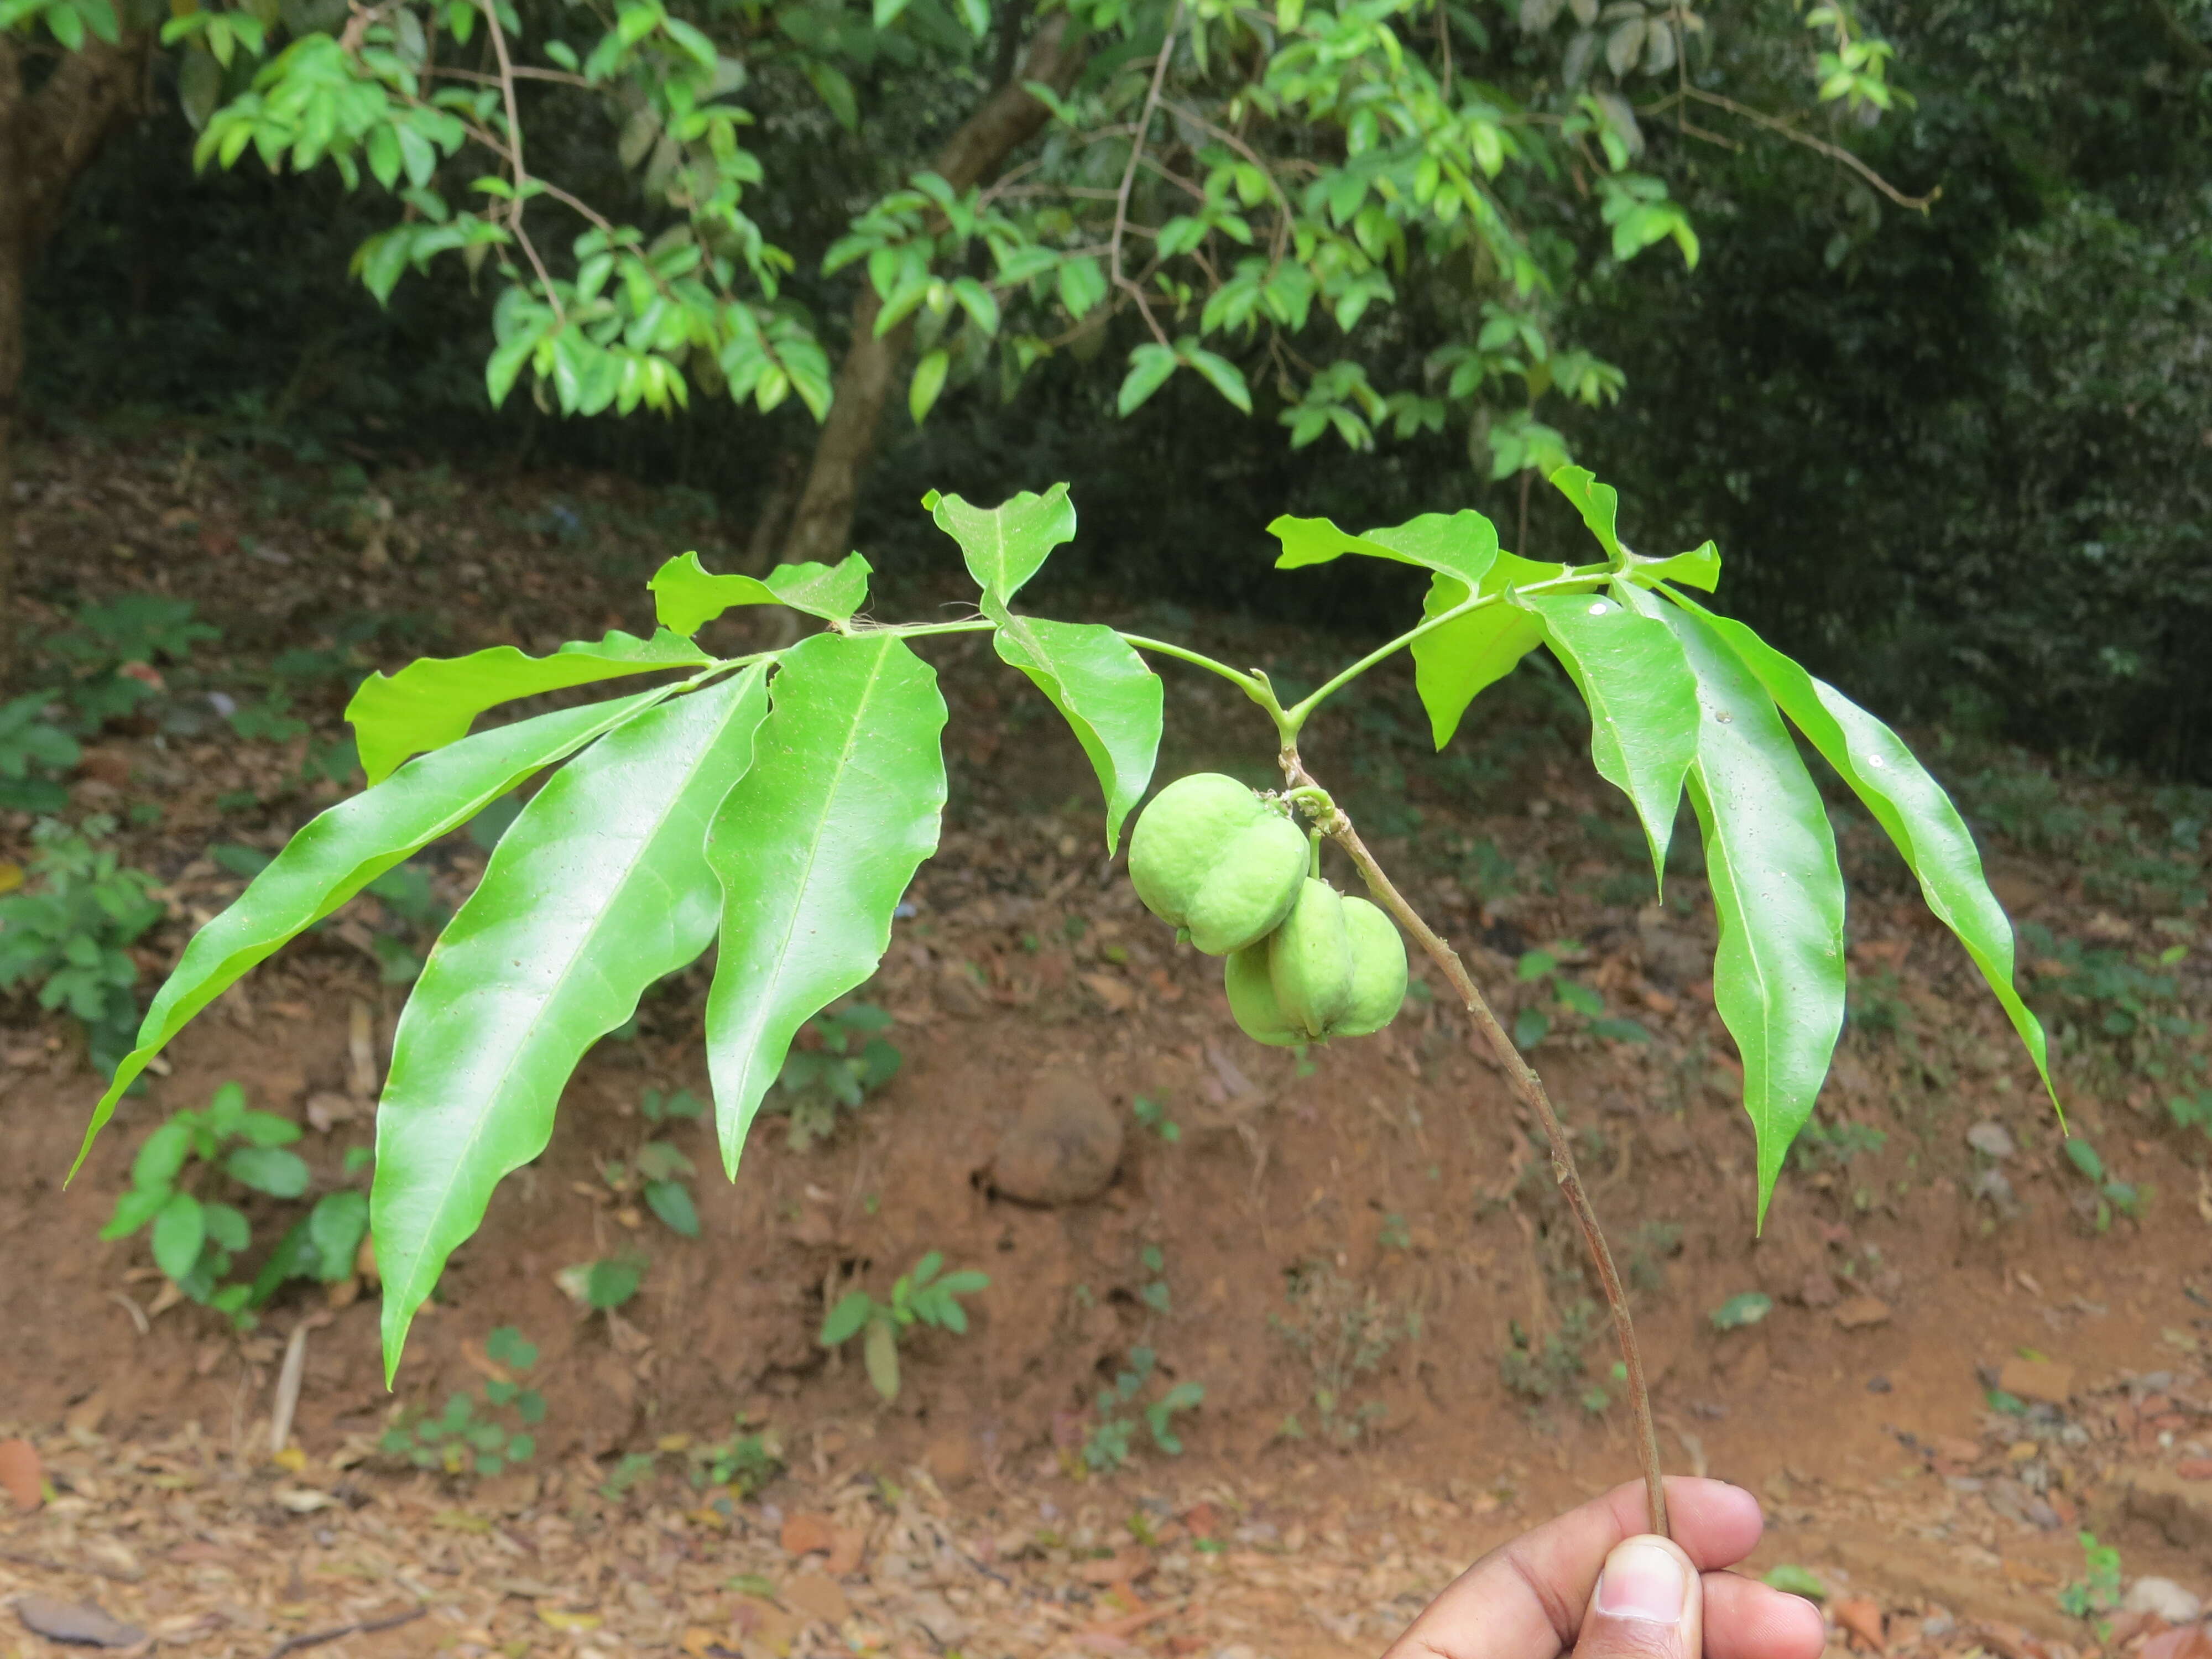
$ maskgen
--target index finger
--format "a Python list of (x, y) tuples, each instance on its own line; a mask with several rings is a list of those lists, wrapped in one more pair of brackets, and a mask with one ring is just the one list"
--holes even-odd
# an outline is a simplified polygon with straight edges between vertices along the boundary
[[(1605, 1559), (1617, 1544), (1647, 1529), (1643, 1483), (1632, 1481), (1506, 1544), (1476, 1563), (1444, 1590), (1388, 1651), (1384, 1659), (1488, 1659), (1492, 1656), (1551, 1656), (1571, 1649)], [(1672, 1534), (1702, 1573), (1729, 1565), (1747, 1556), (1764, 1530), (1759, 1504), (1750, 1493), (1720, 1480), (1672, 1476), (1665, 1483)]]

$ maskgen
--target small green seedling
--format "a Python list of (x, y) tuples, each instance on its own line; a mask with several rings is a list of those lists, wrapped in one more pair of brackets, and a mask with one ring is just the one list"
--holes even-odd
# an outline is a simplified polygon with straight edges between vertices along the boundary
[[(120, 1195), (100, 1237), (114, 1239), (148, 1231), (155, 1263), (186, 1297), (227, 1316), (242, 1330), (256, 1324), (255, 1312), (289, 1279), (306, 1278), (333, 1282), (349, 1276), (368, 1218), (368, 1194), (352, 1188), (325, 1194), (288, 1233), (252, 1282), (225, 1281), (234, 1259), (250, 1249), (252, 1231), (246, 1215), (233, 1205), (204, 1194), (207, 1185), (222, 1179), (277, 1199), (301, 1199), (311, 1183), (308, 1167), (289, 1146), (301, 1137), (298, 1126), (284, 1117), (249, 1109), (241, 1086), (229, 1082), (217, 1090), (204, 1110), (179, 1110), (149, 1135), (134, 1160), (131, 1188)], [(348, 1154), (347, 1175), (357, 1174), (369, 1158), (365, 1147)]]
[(895, 1283), (889, 1303), (878, 1303), (863, 1291), (849, 1291), (826, 1316), (819, 1337), (821, 1346), (834, 1350), (855, 1334), (864, 1334), (864, 1361), (871, 1383), (886, 1401), (897, 1398), (901, 1382), (897, 1345), (916, 1323), (963, 1334), (968, 1328), (967, 1312), (958, 1298), (987, 1290), (990, 1281), (985, 1273), (968, 1269), (938, 1277), (945, 1258), (933, 1249)]
[(872, 1004), (855, 1002), (837, 1012), (823, 1013), (806, 1023), (817, 1047), (793, 1046), (785, 1060), (778, 1080), (778, 1092), (763, 1103), (763, 1109), (782, 1112), (790, 1119), (789, 1144), (794, 1152), (805, 1152), (836, 1131), (839, 1112), (856, 1111), (866, 1098), (889, 1083), (902, 1064), (901, 1052), (880, 1035), (894, 1023), (888, 1012)]
[(1133, 1113), (1139, 1126), (1152, 1131), (1164, 1142), (1172, 1144), (1178, 1142), (1182, 1135), (1180, 1125), (1167, 1115), (1165, 1105), (1140, 1094), (1133, 1101)]
[[(689, 1180), (696, 1171), (692, 1161), (670, 1140), (653, 1138), (643, 1142), (628, 1161), (611, 1161), (602, 1172), (610, 1187), (619, 1195), (638, 1191), (656, 1217), (682, 1237), (696, 1238), (702, 1227)], [(667, 1095), (649, 1089), (641, 1102), (641, 1114), (655, 1127), (699, 1119), (705, 1112), (705, 1104), (685, 1090)]]
[(65, 1009), (82, 1023), (94, 1067), (106, 1074), (129, 1051), (139, 1018), (135, 990), (140, 970), (128, 948), (165, 914), (163, 903), (151, 896), (152, 875), (122, 865), (115, 850), (99, 845), (118, 825), (112, 815), (93, 815), (76, 830), (58, 819), (43, 820), (33, 829), (27, 884), (0, 899), (0, 993), (28, 984), (43, 1010)]
[(463, 1391), (450, 1396), (442, 1413), (433, 1415), (416, 1411), (406, 1412), (383, 1434), (379, 1449), (387, 1455), (404, 1458), (422, 1469), (441, 1469), (448, 1474), (495, 1475), (535, 1455), (536, 1440), (530, 1431), (545, 1417), (544, 1395), (513, 1379), (535, 1366), (539, 1351), (513, 1326), (494, 1328), (484, 1343), (487, 1358), (510, 1375), (485, 1382), (479, 1400)]
[(1771, 1297), (1758, 1291), (1744, 1291), (1730, 1297), (1711, 1313), (1711, 1319), (1715, 1329), (1723, 1332), (1745, 1328), (1763, 1321), (1771, 1311), (1773, 1304)]
[(2063, 1143), (2069, 1160), (2090, 1185), (2094, 1197), (2093, 1224), (2099, 1234), (2108, 1231), (2115, 1213), (2138, 1219), (2148, 1206), (2151, 1194), (2148, 1187), (2118, 1180), (2111, 1175), (2101, 1157), (2088, 1141), (2076, 1134)]
[(1098, 1417), (1082, 1450), (1083, 1462), (1091, 1472), (1103, 1474), (1122, 1468), (1129, 1460), (1139, 1415), (1159, 1449), (1170, 1455), (1181, 1455), (1185, 1447), (1172, 1425), (1175, 1414), (1194, 1408), (1204, 1401), (1204, 1386), (1193, 1381), (1176, 1383), (1156, 1400), (1138, 1407), (1136, 1399), (1156, 1371), (1158, 1357), (1151, 1347), (1137, 1346), (1128, 1350), (1128, 1362), (1110, 1387), (1099, 1391), (1097, 1404)]
[(2058, 1595), (2059, 1607), (2069, 1616), (2087, 1621), (2118, 1608), (2122, 1602), (2122, 1563), (2118, 1547), (2101, 1544), (2094, 1534), (2084, 1530), (2077, 1535), (2085, 1561), (2085, 1576), (2062, 1587)]
[(612, 1312), (633, 1299), (640, 1290), (647, 1262), (642, 1256), (626, 1255), (574, 1265), (556, 1274), (556, 1283), (568, 1296), (592, 1312)]
[(1564, 939), (1547, 950), (1530, 950), (1519, 957), (1515, 972), (1517, 981), (1539, 987), (1539, 1000), (1523, 1007), (1516, 1017), (1513, 1036), (1516, 1047), (1532, 1048), (1546, 1040), (1562, 1021), (1604, 1040), (1648, 1042), (1650, 1034), (1636, 1020), (1607, 1017), (1602, 994), (1560, 971), (1564, 958), (1580, 955), (1582, 948), (1577, 941)]
[(52, 718), (58, 712), (49, 695), (35, 693), (0, 703), (0, 810), (55, 814), (67, 806), (70, 796), (62, 779), (80, 762), (82, 750), (76, 740)]

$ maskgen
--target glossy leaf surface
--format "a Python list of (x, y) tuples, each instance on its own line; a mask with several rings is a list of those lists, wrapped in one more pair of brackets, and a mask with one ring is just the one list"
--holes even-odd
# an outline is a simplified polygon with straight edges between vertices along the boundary
[(706, 665), (710, 659), (684, 639), (664, 630), (647, 639), (613, 630), (598, 642), (571, 642), (547, 657), (532, 657), (508, 645), (493, 647), (456, 659), (420, 659), (393, 675), (371, 674), (349, 702), (344, 717), (354, 726), (363, 771), (370, 786), (382, 781), (410, 756), (440, 748), (465, 735), (477, 715), (503, 702), (624, 676)]
[(121, 1061), (88, 1126), (72, 1176), (129, 1085), (185, 1024), (245, 973), (427, 843), (465, 824), (494, 799), (653, 704), (665, 694), (655, 691), (553, 714), (471, 736), (419, 757), (381, 783), (331, 807), (301, 829), (229, 907), (195, 934), (149, 1009), (132, 1052)]
[(936, 525), (959, 543), (968, 569), (988, 600), (1004, 606), (1033, 575), (1054, 548), (1074, 538), (1077, 520), (1066, 483), (1057, 483), (1042, 495), (1028, 492), (1013, 496), (995, 509), (977, 508), (957, 495), (930, 492), (922, 501)]
[(1330, 562), (1349, 552), (1425, 568), (1455, 578), (1470, 589), (1480, 581), (1498, 554), (1496, 526), (1481, 514), (1465, 509), (1453, 514), (1426, 514), (1398, 526), (1370, 530), (1357, 535), (1340, 530), (1331, 520), (1279, 516), (1267, 528), (1284, 546), (1275, 568), (1293, 569)]
[(1813, 1109), (1841, 1027), (1844, 1006), (1844, 890), (1833, 836), (1823, 802), (1771, 696), (1703, 618), (1625, 584), (1619, 591), (1646, 615), (1661, 617), (1675, 635), (1697, 681), (1701, 718), (1689, 792), (1704, 831), (1709, 881), (1719, 923), (1714, 983), (1716, 1006), (1738, 1046), (1744, 1069), (1744, 1100), (1757, 1139), (1759, 1212), (1761, 1222), (1788, 1149)]
[(1742, 623), (1706, 614), (1705, 622), (1748, 668), (1881, 825), (1917, 879), (1929, 909), (1956, 935), (1999, 1000), (2056, 1105), (2058, 1100), (2048, 1071), (2046, 1034), (2014, 987), (2014, 941), (2010, 923), (1988, 884), (1970, 830), (1948, 794), (1887, 726), (1766, 643)]
[(1598, 482), (1592, 472), (1577, 465), (1560, 468), (1551, 474), (1550, 482), (1575, 507), (1613, 565), (1620, 566), (1627, 557), (1618, 536), (1618, 493), (1613, 487)]
[(1106, 800), (1106, 840), (1109, 854), (1117, 848), (1120, 828), (1149, 786), (1163, 731), (1162, 681), (1113, 629), (1099, 624), (1066, 623), (1012, 616), (987, 599), (983, 609), (998, 625), (994, 641), (1001, 659), (1025, 674), (1063, 714), (1096, 770)]
[[(1534, 613), (1526, 609), (1498, 602), (1421, 635), (1412, 644), (1417, 690), (1431, 722), (1433, 738), (1439, 750), (1449, 743), (1467, 708), (1477, 695), (1509, 672), (1543, 640), (1542, 627)], [(1432, 580), (1424, 604), (1424, 618), (1441, 617), (1466, 602), (1473, 592), (1488, 596), (1562, 577), (1570, 567), (1532, 562), (1509, 552), (1496, 552), (1474, 588), (1452, 575), (1439, 573)]]
[(1591, 756), (1597, 772), (1628, 796), (1645, 831), (1656, 880), (1663, 886), (1664, 862), (1681, 797), (1684, 777), (1698, 748), (1698, 686), (1674, 633), (1662, 622), (1639, 614), (1617, 600), (1595, 595), (1539, 595), (1518, 602), (1540, 619), (1547, 641), (1575, 682), (1592, 716)]
[(541, 788), (501, 840), (479, 884), (432, 950), (398, 1029), (389, 1078), (380, 1105), (371, 1221), (384, 1285), (383, 1334), (387, 1376), (396, 1366), (410, 1322), (454, 1249), (477, 1227), (496, 1182), (544, 1150), (561, 1091), (586, 1049), (630, 1017), (647, 987), (696, 958), (713, 938), (720, 897), (703, 851), (710, 818), (751, 760), (754, 733), (765, 711), (764, 667), (756, 666), (705, 690), (668, 702), (611, 733)]
[(661, 628), (686, 637), (735, 605), (781, 605), (830, 622), (848, 620), (866, 600), (870, 565), (859, 553), (851, 554), (834, 567), (814, 562), (776, 566), (763, 580), (741, 574), (716, 574), (704, 571), (696, 552), (688, 552), (665, 562), (648, 582)]
[(725, 1166), (733, 1177), (747, 1131), (799, 1027), (836, 998), (866, 981), (889, 945), (893, 910), (920, 864), (935, 848), (947, 787), (939, 736), (948, 714), (933, 671), (895, 636), (816, 635), (786, 653), (772, 688), (773, 711), (759, 732), (757, 761), (715, 815), (707, 855), (722, 885), (721, 935), (705, 1023), (718, 1131)]

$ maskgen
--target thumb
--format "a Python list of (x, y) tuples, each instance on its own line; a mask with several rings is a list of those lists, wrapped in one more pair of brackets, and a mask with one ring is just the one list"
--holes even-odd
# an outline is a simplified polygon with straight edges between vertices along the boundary
[(1699, 1659), (1703, 1653), (1701, 1581), (1692, 1563), (1678, 1545), (1655, 1535), (1638, 1535), (1622, 1541), (1607, 1557), (1574, 1650), (1574, 1659)]

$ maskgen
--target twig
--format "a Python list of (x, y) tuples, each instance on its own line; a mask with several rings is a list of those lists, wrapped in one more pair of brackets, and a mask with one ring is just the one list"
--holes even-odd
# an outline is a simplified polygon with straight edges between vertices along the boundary
[[(1540, 1079), (1508, 1036), (1455, 951), (1425, 922), (1390, 881), (1340, 809), (1332, 809), (1328, 820), (1316, 825), (1346, 850), (1376, 899), (1415, 939), (1443, 972), (1498, 1058), (1515, 1091), (1538, 1118), (1549, 1146), (1553, 1174), (1594, 1263), (1620, 1347), (1646, 1490), (1649, 1529), (1658, 1535), (1669, 1535), (1661, 1460), (1645, 1376), (1626, 1297), (1603, 1232), (1582, 1182), (1569, 1137)], [(1280, 767), (1292, 787), (1320, 787), (1304, 768), (1295, 746), (1285, 746), (1279, 756)]]
[(1158, 343), (1164, 348), (1170, 344), (1141, 290), (1123, 271), (1122, 248), (1128, 225), (1129, 199), (1153, 116), (1158, 109), (1182, 16), (1180, 0), (1167, 21), (1164, 40), (1156, 60), (1147, 95), (1134, 129), (1129, 155), (1117, 191), (1115, 218), (1109, 242), (1112, 284), (1129, 293)]
[(1447, 0), (1437, 0), (1435, 10), (1435, 29), (1442, 61), (1440, 83), (1441, 95), (1448, 105), (1452, 96), (1454, 76), (1454, 65)]
[(61, 1574), (77, 1572), (87, 1573), (119, 1583), (136, 1583), (138, 1578), (134, 1575), (88, 1563), (71, 1565), (11, 1550), (0, 1549), (0, 1561)]
[(1695, 87), (1686, 87), (1676, 96), (1694, 99), (1744, 118), (1851, 168), (1895, 204), (1925, 214), (1942, 192), (1940, 184), (1923, 196), (1915, 197), (1905, 194), (1850, 149), (1799, 130), (1784, 120), (1722, 94)]
[(428, 1610), (426, 1603), (417, 1603), (413, 1607), (384, 1617), (313, 1632), (299, 1633), (285, 1639), (271, 1650), (265, 1659), (283, 1659), (284, 1656), (356, 1634), (368, 1634), (398, 1627), (423, 1615)]
[(530, 178), (524, 165), (523, 137), (514, 86), (514, 72), (497, 10), (497, 0), (480, 0), (500, 68), (500, 80), (507, 116), (508, 154), (514, 173), (514, 197), (508, 215), (511, 228), (537, 274), (554, 312), (556, 323), (565, 324), (564, 312), (550, 274), (522, 222)]

